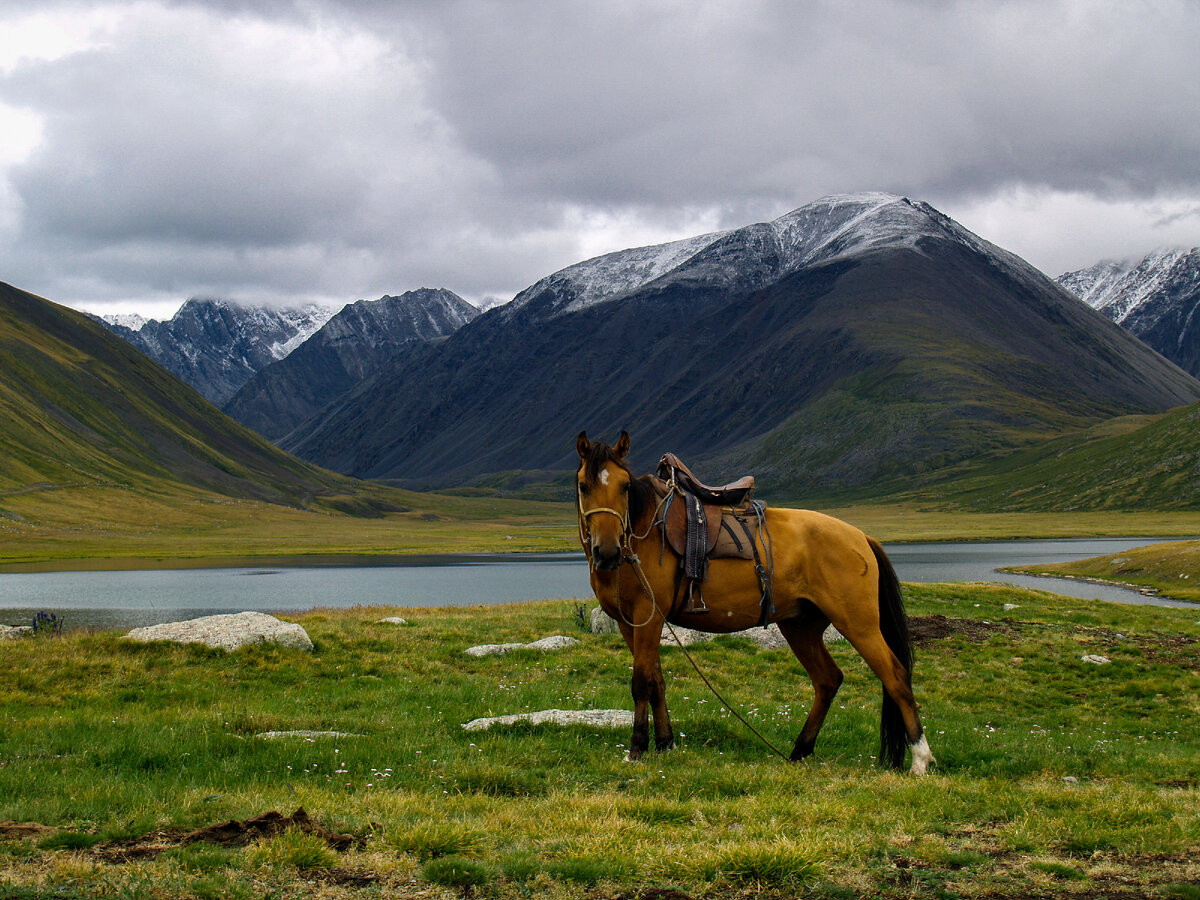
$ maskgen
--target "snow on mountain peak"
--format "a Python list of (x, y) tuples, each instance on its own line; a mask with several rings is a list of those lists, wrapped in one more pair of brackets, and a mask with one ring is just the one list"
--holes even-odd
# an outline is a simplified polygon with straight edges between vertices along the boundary
[(1007, 255), (978, 238), (926, 204), (882, 191), (829, 195), (771, 221), (666, 243), (614, 252), (569, 266), (544, 278), (518, 294), (507, 306), (509, 314), (537, 302), (542, 315), (555, 316), (618, 298), (675, 274), (692, 281), (754, 288), (798, 269), (874, 250), (898, 248), (916, 249), (921, 237), (948, 236), (1011, 264)]
[(1079, 297), (1090, 306), (1104, 313), (1120, 325), (1152, 298), (1160, 294), (1177, 275), (1177, 271), (1182, 265), (1196, 269), (1195, 261), (1200, 259), (1200, 249), (1159, 248), (1140, 259), (1115, 261), (1107, 260), (1087, 268), (1059, 275), (1056, 281)]

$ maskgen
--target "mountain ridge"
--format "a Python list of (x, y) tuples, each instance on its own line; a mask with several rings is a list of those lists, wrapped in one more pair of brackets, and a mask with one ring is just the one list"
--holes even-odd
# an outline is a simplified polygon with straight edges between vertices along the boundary
[(1056, 281), (1185, 370), (1200, 378), (1200, 249), (1160, 248), (1139, 259), (1120, 261), (1103, 261), (1087, 268), (1059, 275)]
[[(1200, 385), (1019, 258), (982, 240), (930, 206), (891, 195), (859, 194), (825, 198), (775, 220), (681, 242), (608, 254), (568, 267), (536, 282), (504, 306), (489, 310), (434, 348), (422, 348), (391, 364), (279, 442), (293, 452), (340, 471), (421, 486), (463, 483), (493, 473), (524, 469), (555, 470), (570, 464), (570, 442), (581, 427), (601, 435), (629, 427), (642, 454), (672, 449), (704, 464), (756, 468), (768, 483), (806, 494), (864, 484), (881, 477), (922, 471), (975, 453), (1010, 447), (1113, 415), (1162, 410), (1200, 397)], [(630, 254), (641, 268), (625, 281), (605, 278)], [(881, 410), (895, 441), (868, 433)]]
[(115, 333), (172, 372), (218, 406), (226, 402), (257, 371), (288, 354), (330, 318), (335, 311), (317, 304), (294, 306), (272, 306), (245, 304), (215, 298), (190, 298), (168, 321), (147, 320), (137, 329), (124, 325), (118, 317), (94, 317)]
[(366, 378), (407, 345), (437, 340), (457, 330), (478, 315), (478, 309), (446, 288), (421, 288), (396, 296), (386, 295), (374, 301), (361, 300), (345, 306), (284, 358), (259, 370), (222, 407), (228, 414), (272, 440), (280, 438)]

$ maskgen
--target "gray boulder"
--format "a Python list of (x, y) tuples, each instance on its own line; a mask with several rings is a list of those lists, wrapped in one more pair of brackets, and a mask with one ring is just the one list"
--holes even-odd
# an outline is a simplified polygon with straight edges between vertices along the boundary
[(549, 723), (562, 726), (581, 725), (595, 727), (628, 728), (633, 725), (633, 714), (631, 710), (611, 709), (569, 710), (550, 709), (535, 712), (475, 719), (462, 725), (463, 729), (469, 731), (485, 730), (495, 725), (511, 725), (520, 722), (528, 722), (535, 725)]
[(0, 625), (0, 640), (14, 639), (31, 635), (33, 634), (33, 630), (31, 626), (14, 626)]
[(468, 648), (465, 652), (469, 656), (480, 657), (491, 655), (503, 655), (514, 650), (529, 650), (546, 651), (559, 650), (578, 645), (581, 641), (571, 637), (560, 635), (552, 635), (531, 643), (512, 643), (479, 645)]
[(249, 645), (261, 643), (275, 643), (285, 648), (313, 652), (313, 644), (301, 625), (281, 621), (272, 616), (257, 612), (243, 612), (236, 614), (218, 615), (133, 629), (125, 637), (130, 640), (145, 642), (164, 641), (183, 643), (201, 643), (213, 648), (231, 651)]

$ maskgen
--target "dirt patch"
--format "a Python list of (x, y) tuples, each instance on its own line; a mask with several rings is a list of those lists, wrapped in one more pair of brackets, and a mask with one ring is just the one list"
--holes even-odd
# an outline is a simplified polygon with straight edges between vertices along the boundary
[(995, 634), (1008, 634), (1017, 630), (1019, 626), (1011, 622), (995, 622), (961, 618), (954, 618), (937, 614), (929, 616), (913, 616), (908, 619), (910, 639), (917, 646), (927, 645), (935, 640), (961, 636), (972, 642), (981, 642)]
[(245, 820), (232, 820), (187, 832), (180, 830), (157, 831), (132, 840), (98, 845), (90, 851), (92, 855), (106, 862), (117, 864), (135, 860), (152, 859), (162, 853), (175, 847), (201, 841), (230, 846), (242, 846), (262, 838), (276, 835), (290, 828), (296, 828), (306, 833), (317, 835), (338, 851), (344, 851), (357, 841), (354, 836), (330, 831), (312, 820), (303, 808), (298, 808), (290, 817), (274, 810)]
[(183, 836), (180, 843), (185, 844), (202, 841), (231, 846), (241, 846), (264, 837), (272, 836), (293, 828), (318, 836), (339, 851), (346, 849), (356, 841), (353, 836), (330, 831), (312, 821), (303, 808), (298, 808), (292, 815), (286, 817), (274, 810), (243, 821), (233, 820), (192, 831)]
[(13, 839), (36, 838), (48, 836), (58, 832), (57, 828), (34, 822), (19, 823), (11, 820), (2, 820), (0, 824), (0, 839)]

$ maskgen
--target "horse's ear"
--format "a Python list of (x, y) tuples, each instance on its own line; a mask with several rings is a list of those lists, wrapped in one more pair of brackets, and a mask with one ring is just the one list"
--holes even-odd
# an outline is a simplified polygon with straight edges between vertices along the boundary
[(581, 458), (586, 459), (590, 453), (592, 445), (588, 438), (585, 431), (581, 431), (577, 437), (576, 444), (577, 450)]
[(626, 430), (622, 430), (619, 438), (614, 448), (614, 452), (617, 459), (624, 459), (630, 448), (630, 437)]

